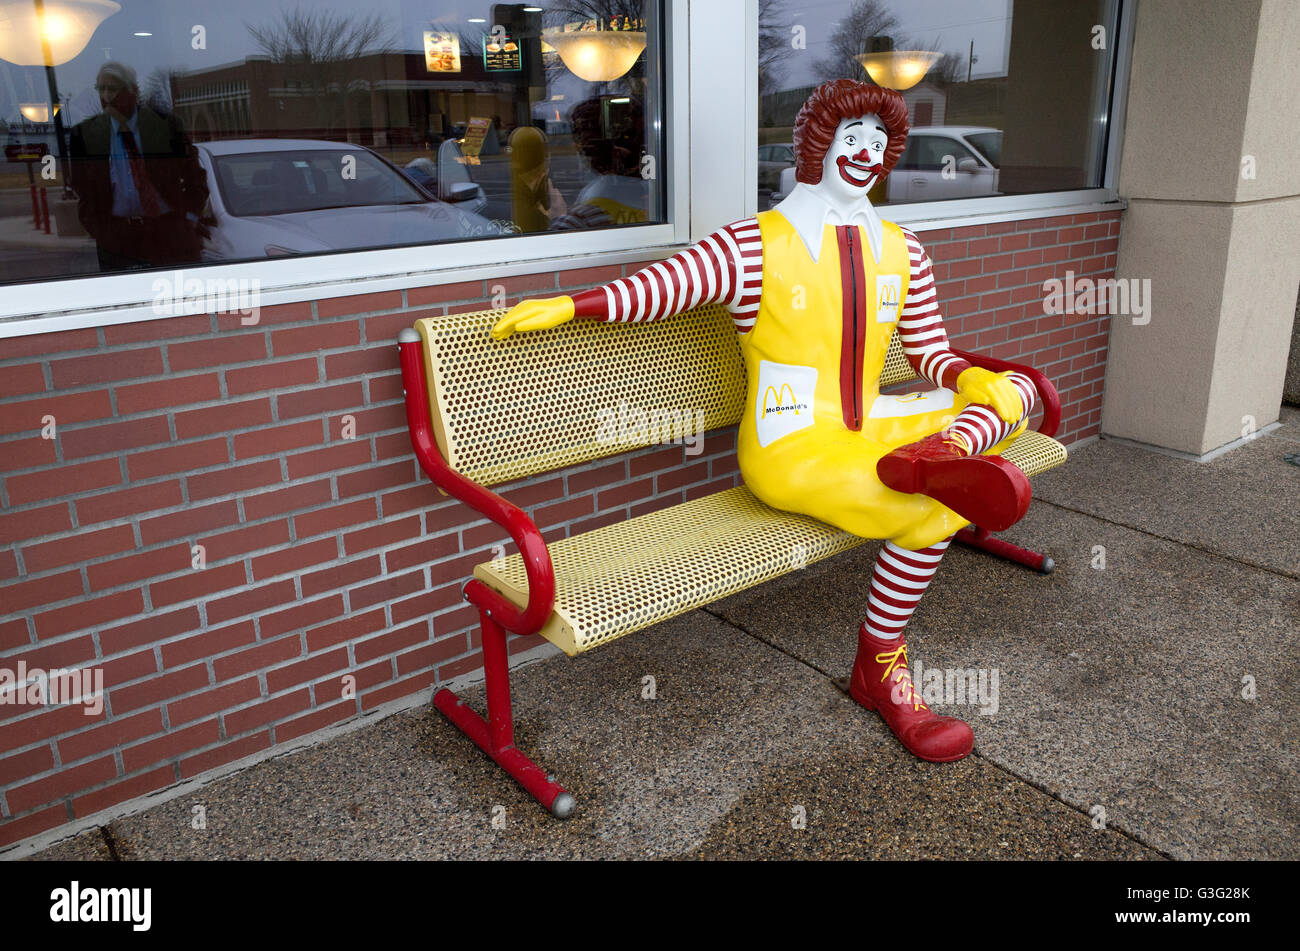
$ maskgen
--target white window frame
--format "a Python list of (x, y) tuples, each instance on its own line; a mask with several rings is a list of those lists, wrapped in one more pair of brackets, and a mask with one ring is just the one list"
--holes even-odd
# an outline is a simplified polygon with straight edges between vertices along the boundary
[[(679, 247), (689, 241), (689, 61), (689, 0), (664, 0), (665, 95), (663, 116), (652, 119), (662, 129), (668, 154), (658, 164), (666, 173), (668, 223), (632, 228), (516, 236), (413, 247), (381, 249), (326, 255), (306, 255), (233, 264), (196, 264), (181, 270), (190, 278), (259, 281), (260, 307), (388, 290), (607, 264), (620, 260), (644, 260), (656, 256), (655, 249)], [(171, 316), (154, 307), (154, 281), (171, 277), (175, 270), (78, 277), (5, 287), (0, 298), (0, 337), (119, 324)]]
[[(662, 259), (730, 222), (757, 213), (757, 64), (758, 0), (665, 0), (665, 131), (669, 223), (628, 229), (521, 236), (456, 243), (265, 260), (229, 265), (203, 264), (185, 271), (189, 277), (259, 281), (260, 307), (434, 285)], [(1134, 0), (1120, 0), (1112, 114), (1108, 115), (1107, 159), (1102, 188), (889, 206), (889, 218), (917, 230), (1109, 210), (1124, 206), (1115, 189), (1131, 50)], [(175, 272), (150, 271), (6, 286), (0, 300), (0, 338), (158, 319), (169, 315), (154, 307), (154, 281)]]

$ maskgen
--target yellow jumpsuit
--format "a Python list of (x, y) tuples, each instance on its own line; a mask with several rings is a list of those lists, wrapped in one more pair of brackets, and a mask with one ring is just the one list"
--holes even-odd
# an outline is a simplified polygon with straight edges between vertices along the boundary
[(602, 177), (583, 190), (576, 203), (594, 206), (605, 212), (615, 224), (627, 224), (647, 221), (647, 205), (649, 198), (649, 190), (644, 179), (625, 176), (606, 175)]
[(884, 221), (881, 262), (873, 261), (862, 228), (854, 226), (855, 238), (825, 224), (820, 258), (814, 262), (795, 228), (776, 210), (758, 214), (763, 250), (762, 290), (755, 327), (740, 339), (748, 376), (747, 409), (739, 427), (738, 460), (744, 481), (759, 499), (776, 508), (804, 513), (863, 537), (885, 539), (911, 551), (933, 545), (970, 523), (944, 505), (924, 495), (899, 493), (881, 484), (876, 473), (876, 461), (893, 449), (943, 429), (968, 403), (946, 388), (908, 399), (879, 395), (878, 379), (907, 294), (910, 271), (907, 243), (898, 225)]

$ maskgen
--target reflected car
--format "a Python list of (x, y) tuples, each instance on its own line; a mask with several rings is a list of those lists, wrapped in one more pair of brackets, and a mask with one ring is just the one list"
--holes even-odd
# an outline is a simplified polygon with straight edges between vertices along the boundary
[(916, 202), (997, 195), (1002, 137), (1002, 130), (978, 126), (922, 126), (913, 128), (909, 134), (905, 150), (886, 181), (888, 202)]
[(319, 140), (251, 139), (198, 143), (199, 159), (209, 178), (210, 199), (202, 219), (207, 230), (202, 253), (203, 261), (232, 260), (451, 241), (500, 234), (501, 228), (486, 218), (431, 197), (388, 161), (366, 147)]
[(782, 171), (788, 168), (793, 168), (795, 161), (794, 147), (792, 143), (760, 145), (758, 149), (758, 186), (760, 190), (778, 189)]
[(488, 204), (487, 196), (481, 186), (469, 181), (453, 181), (440, 184), (436, 163), (432, 159), (425, 157), (417, 157), (402, 168), (403, 172), (427, 193), (430, 197), (458, 205), (462, 210), (481, 215)]

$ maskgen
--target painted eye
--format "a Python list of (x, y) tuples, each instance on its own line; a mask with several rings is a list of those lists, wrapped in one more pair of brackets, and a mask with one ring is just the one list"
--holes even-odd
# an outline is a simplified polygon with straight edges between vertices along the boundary
[(845, 145), (852, 146), (856, 144), (855, 138), (851, 136), (847, 136), (845, 140)]

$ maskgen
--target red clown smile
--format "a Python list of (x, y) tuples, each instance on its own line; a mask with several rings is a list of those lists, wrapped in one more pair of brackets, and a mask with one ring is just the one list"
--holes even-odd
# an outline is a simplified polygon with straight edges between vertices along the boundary
[(851, 161), (845, 156), (839, 156), (836, 161), (841, 178), (852, 185), (859, 187), (866, 187), (875, 177), (883, 175), (883, 166), (879, 164), (867, 165), (861, 165)]

